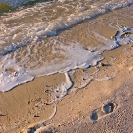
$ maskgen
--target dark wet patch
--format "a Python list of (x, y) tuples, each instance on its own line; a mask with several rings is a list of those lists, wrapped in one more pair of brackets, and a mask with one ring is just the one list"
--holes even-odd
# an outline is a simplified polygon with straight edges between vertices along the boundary
[(106, 114), (108, 114), (114, 111), (114, 109), (115, 105), (112, 103), (107, 103), (107, 104), (103, 106), (103, 109)]
[(98, 117), (97, 112), (93, 111), (91, 116), (90, 119), (94, 121), (98, 120)]
[(31, 128), (27, 130), (27, 133), (33, 133), (37, 130), (35, 128)]

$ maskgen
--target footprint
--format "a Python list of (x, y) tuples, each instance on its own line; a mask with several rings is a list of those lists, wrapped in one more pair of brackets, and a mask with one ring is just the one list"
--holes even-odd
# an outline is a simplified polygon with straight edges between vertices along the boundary
[(98, 116), (96, 111), (93, 111), (91, 116), (90, 119), (94, 121), (98, 120)]
[(34, 127), (32, 128), (28, 128), (23, 130), (22, 133), (34, 133), (36, 130)]
[(24, 133), (58, 133), (58, 130), (52, 125), (43, 125), (39, 127), (36, 127), (39, 125), (34, 125), (32, 126), (31, 126), (27, 128), (26, 128), (21, 132)]
[(109, 114), (113, 112), (115, 111), (113, 110), (115, 110), (117, 105), (111, 102), (110, 102), (106, 104), (102, 107), (102, 111), (101, 108), (98, 108), (92, 111), (92, 113), (90, 117), (91, 120), (95, 122), (96, 121), (102, 118), (107, 116), (107, 114)]
[(103, 111), (107, 114), (112, 113), (114, 111), (115, 105), (114, 104), (110, 102), (111, 103), (107, 103), (107, 104), (103, 106)]

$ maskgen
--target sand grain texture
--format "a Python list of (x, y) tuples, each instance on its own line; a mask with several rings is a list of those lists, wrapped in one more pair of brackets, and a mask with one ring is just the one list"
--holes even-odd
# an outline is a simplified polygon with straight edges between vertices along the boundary
[[(42, 133), (46, 131), (52, 133), (52, 132), (67, 133), (131, 133), (133, 130), (133, 108), (132, 104), (133, 100), (133, 84), (132, 80), (133, 76), (133, 42), (128, 45), (122, 46), (114, 50), (110, 51), (105, 51), (103, 55), (105, 59), (95, 67), (90, 68), (85, 70), (79, 69), (74, 70), (74, 75), (72, 74), (71, 78), (74, 84), (73, 88), (80, 88), (75, 91), (70, 91), (68, 95), (64, 97), (64, 99), (52, 104), (48, 104), (50, 100), (52, 94), (46, 91), (56, 87), (64, 81), (65, 81), (65, 75), (58, 73), (54, 75), (36, 78), (31, 82), (26, 83), (19, 86), (8, 92), (0, 93), (0, 132), (4, 133), (20, 133), (24, 129), (28, 130), (32, 130), (36, 128), (36, 133)], [(133, 6), (131, 6), (126, 8), (117, 10), (107, 14), (99, 16), (92, 20), (87, 21), (76, 26), (70, 29), (68, 29), (60, 33), (58, 36), (63, 36), (69, 40), (81, 42), (85, 47), (95, 45), (96, 47), (99, 43), (90, 32), (93, 30), (108, 38), (109, 38), (115, 34), (117, 30), (115, 29), (117, 24), (122, 25), (126, 25), (133, 28), (133, 18), (128, 18), (132, 15)], [(88, 73), (93, 73), (97, 71), (98, 69), (98, 73), (94, 75), (92, 79), (83, 88), (78, 86), (84, 83), (82, 78), (86, 71)], [(53, 113), (56, 105), (57, 109), (56, 113), (52, 119), (49, 119)], [(111, 24), (111, 26), (107, 25)]]

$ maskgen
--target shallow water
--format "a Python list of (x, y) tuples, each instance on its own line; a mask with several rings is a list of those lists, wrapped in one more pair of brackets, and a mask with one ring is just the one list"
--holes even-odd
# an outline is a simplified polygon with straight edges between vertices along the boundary
[[(127, 32), (132, 32), (133, 28), (124, 27), (120, 28), (118, 32), (119, 32), (114, 39), (108, 39), (102, 36), (98, 33), (94, 31), (93, 34), (100, 44), (95, 48), (92, 43), (91, 47), (84, 48), (81, 42), (69, 40), (64, 37), (59, 37), (57, 36), (60, 32), (73, 26), (87, 19), (91, 19), (98, 15), (106, 13), (110, 11), (125, 7), (133, 3), (133, 0), (122, 0), (124, 1), (116, 0), (92, 0), (74, 0), (76, 1), (68, 0), (55, 0), (53, 1), (39, 1), (31, 4), (27, 4), (26, 5), (27, 1), (16, 1), (15, 3), (12, 1), (4, 1), (4, 4), (8, 5), (16, 9), (8, 12), (3, 12), (0, 17), (0, 85), (1, 83), (0, 91), (8, 91), (16, 86), (25, 82), (30, 81), (34, 79), (34, 77), (48, 75), (53, 74), (59, 72), (66, 73), (70, 70), (78, 68), (87, 68), (96, 64), (104, 58), (100, 55), (103, 51), (113, 49), (124, 43), (126, 44), (132, 41), (132, 34), (128, 35), (127, 37), (121, 38), (121, 35)], [(3, 2), (0, 1), (2, 6)], [(104, 46), (102, 45), (104, 42)]]

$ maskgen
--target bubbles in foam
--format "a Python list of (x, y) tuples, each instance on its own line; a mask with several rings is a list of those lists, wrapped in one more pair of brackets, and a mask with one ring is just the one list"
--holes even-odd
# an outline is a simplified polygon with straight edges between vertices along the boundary
[[(25, 9), (21, 9), (15, 12), (6, 14), (6, 16), (2, 16), (1, 22), (3, 22), (4, 28), (8, 33), (7, 35), (9, 40), (9, 33), (10, 35), (10, 39), (11, 41), (13, 36), (13, 38), (18, 36), (18, 30), (20, 34), (20, 35), (24, 36), (27, 34), (29, 39), (30, 38), (32, 39), (37, 36), (39, 37), (43, 37), (56, 35), (58, 30), (70, 27), (71, 25), (76, 24), (86, 19), (88, 19), (96, 16), (97, 15), (104, 13), (109, 10), (117, 9), (118, 8), (127, 6), (128, 4), (132, 4), (133, 2), (132, 0), (127, 0), (129, 1), (124, 0), (120, 2), (121, 1), (105, 1), (95, 1), (96, 2), (88, 1), (76, 1), (78, 0), (72, 1), (64, 1), (60, 0), (60, 1), (38, 3), (37, 5)], [(87, 9), (82, 11), (79, 8), (82, 8), (80, 7)], [(5, 23), (9, 23), (6, 26)], [(9, 27), (11, 24), (11, 30)], [(75, 6), (78, 7), (76, 10)], [(22, 25), (22, 27), (19, 26)]]
[(55, 95), (55, 101), (58, 100), (62, 99), (65, 95), (67, 95), (69, 90), (72, 86), (72, 82), (68, 73), (65, 73), (66, 81), (62, 83), (62, 84), (57, 87), (57, 89), (54, 88), (53, 90)]
[[(0, 91), (7, 91), (18, 85), (32, 80), (36, 76), (41, 76), (53, 74), (58, 72), (62, 73), (66, 73), (71, 70), (73, 69), (82, 68), (87, 68), (90, 66), (95, 66), (98, 62), (102, 60), (103, 58), (101, 55), (103, 51), (112, 49), (118, 47), (118, 46), (124, 44), (122, 43), (127, 44), (133, 40), (132, 32), (133, 30), (132, 28), (125, 27), (121, 27), (118, 31), (118, 32), (114, 37), (114, 39), (109, 39), (104, 37), (97, 33), (94, 33), (95, 35), (99, 40), (100, 41), (105, 44), (105, 45), (98, 48), (98, 49), (94, 48), (88, 50), (84, 49), (82, 45), (78, 42), (73, 42), (69, 41), (65, 38), (57, 38), (59, 37), (50, 38), (48, 42), (46, 44), (45, 40), (39, 41), (35, 39), (30, 45), (27, 45), (21, 48), (15, 49), (9, 52), (9, 51), (2, 57), (0, 59), (0, 70), (1, 68), (0, 75), (0, 82), (1, 86)], [(67, 94), (67, 90), (69, 89), (72, 84), (68, 75), (66, 75), (66, 83), (64, 83), (58, 88), (58, 92), (56, 92), (57, 96), (60, 97)], [(123, 43), (123, 39), (125, 39), (124, 41)], [(48, 53), (45, 51), (49, 51)], [(90, 82), (90, 80), (86, 82)], [(95, 51), (92, 50), (95, 49)]]
[(67, 0), (57, 0), (60, 2), (65, 2)]
[(11, 55), (7, 55), (3, 57), (0, 61), (1, 65), (0, 66), (0, 91), (8, 91), (16, 86), (18, 86), (18, 85), (26, 82), (29, 81), (33, 80), (34, 77), (30, 75), (29, 74), (27, 71), (22, 68), (17, 64), (16, 65), (15, 59), (14, 61), (11, 57)]
[[(56, 43), (52, 46), (45, 43), (45, 38), (47, 41), (47, 36), (53, 36), (57, 34), (58, 30), (62, 29), (67, 28), (82, 21), (87, 18), (91, 18), (99, 14), (101, 14), (109, 10), (111, 10), (126, 6), (133, 3), (133, 0), (113, 1), (115, 0), (99, 1), (78, 0), (72, 1), (60, 0), (58, 1), (52, 1), (39, 3), (31, 7), (21, 9), (21, 8), (14, 12), (7, 13), (6, 16), (1, 16), (0, 21), (1, 22), (0, 27), (0, 45), (7, 46), (3, 51), (0, 51), (1, 59), (1, 84), (7, 85), (3, 82), (7, 82), (4, 80), (6, 76), (9, 82), (13, 79), (12, 87), (8, 88), (2, 89), (2, 91), (10, 90), (14, 86), (33, 79), (34, 76), (40, 76), (52, 74), (58, 72), (66, 73), (68, 71), (72, 69), (80, 68), (84, 68), (96, 65), (98, 61), (102, 60), (104, 58), (99, 55), (105, 50), (113, 49), (124, 43), (124, 44), (129, 43), (132, 39), (132, 35), (128, 35), (127, 37), (121, 38), (122, 31), (112, 40), (105, 38), (98, 34), (94, 33), (98, 38), (99, 36), (99, 41), (104, 42), (105, 46), (98, 49), (97, 51), (93, 52), (90, 50), (85, 50), (80, 43), (76, 42), (71, 42), (67, 40), (66, 45), (62, 42), (55, 39), (51, 40), (51, 44)], [(3, 2), (8, 4), (12, 4), (19, 1), (12, 0)], [(49, 49), (50, 53), (45, 53), (40, 49), (45, 49), (45, 48)], [(8, 65), (2, 62), (13, 62)], [(130, 29), (121, 29), (125, 32)], [(29, 0), (23, 0), (23, 2), (27, 2)], [(12, 69), (8, 67), (12, 64)], [(9, 72), (9, 70), (14, 70), (14, 72)], [(25, 79), (21, 77), (25, 77), (26, 81)], [(18, 2), (22, 2), (21, 0)]]

